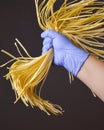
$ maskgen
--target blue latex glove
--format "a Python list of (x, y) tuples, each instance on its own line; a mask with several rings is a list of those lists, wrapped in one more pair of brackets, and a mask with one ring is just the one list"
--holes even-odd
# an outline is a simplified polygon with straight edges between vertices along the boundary
[(44, 39), (43, 43), (42, 54), (43, 54), (49, 50), (51, 48), (53, 48), (54, 58), (54, 63), (59, 66), (63, 66), (65, 68), (75, 76), (77, 76), (78, 73), (82, 66), (86, 60), (89, 54), (86, 52), (78, 48), (74, 45), (71, 42), (68, 38), (63, 35), (52, 30), (47, 30), (45, 31), (41, 34), (42, 39), (43, 37)]

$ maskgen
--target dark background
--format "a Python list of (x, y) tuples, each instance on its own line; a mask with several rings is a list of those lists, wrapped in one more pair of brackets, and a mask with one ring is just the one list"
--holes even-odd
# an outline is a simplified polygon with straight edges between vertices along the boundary
[[(59, 130), (57, 129), (66, 130), (104, 130), (104, 103), (98, 98), (94, 98), (90, 90), (79, 80), (75, 78), (74, 82), (70, 86), (68, 79), (68, 73), (64, 68), (53, 65), (52, 66), (42, 91), (42, 97), (49, 100), (53, 103), (60, 104), (65, 111), (63, 115), (57, 116), (52, 115), (48, 116), (43, 112), (37, 108), (32, 109), (31, 107), (27, 107), (20, 101), (14, 105), (15, 97), (14, 91), (12, 91), (11, 87), (10, 82), (5, 80), (6, 79), (2, 77), (8, 72), (5, 68), (0, 69), (0, 130), (24, 130), (22, 129), (29, 130)], [(40, 33), (43, 31), (39, 27), (37, 21), (34, 3), (34, 0), (1, 0), (0, 3), (0, 49), (4, 49), (12, 53), (13, 55), (18, 56), (15, 46), (14, 47), (15, 38), (18, 38), (27, 49), (31, 55), (35, 57), (41, 55), (42, 40), (40, 37)], [(10, 59), (9, 57), (2, 53), (0, 53), (0, 64), (4, 63)]]

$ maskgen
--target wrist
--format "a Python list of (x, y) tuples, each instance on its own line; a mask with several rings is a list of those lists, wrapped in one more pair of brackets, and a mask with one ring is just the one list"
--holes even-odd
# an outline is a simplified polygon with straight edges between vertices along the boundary
[(96, 58), (91, 55), (88, 56), (90, 57), (88, 57), (83, 65), (79, 71), (77, 75), (78, 78), (80, 79), (84, 78), (85, 75), (87, 75), (88, 77), (89, 73), (89, 68), (90, 64), (93, 64), (91, 63), (93, 58)]

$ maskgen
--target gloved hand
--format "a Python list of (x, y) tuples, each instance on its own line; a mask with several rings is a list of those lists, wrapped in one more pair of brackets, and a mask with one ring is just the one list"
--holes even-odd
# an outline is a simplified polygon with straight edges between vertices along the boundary
[(42, 54), (46, 52), (51, 48), (53, 48), (54, 58), (54, 63), (59, 66), (63, 66), (65, 68), (75, 76), (77, 76), (77, 75), (83, 64), (86, 60), (89, 54), (86, 52), (78, 48), (73, 44), (71, 42), (68, 38), (63, 35), (52, 30), (48, 30), (44, 31), (41, 35), (42, 38), (44, 38), (42, 52)]

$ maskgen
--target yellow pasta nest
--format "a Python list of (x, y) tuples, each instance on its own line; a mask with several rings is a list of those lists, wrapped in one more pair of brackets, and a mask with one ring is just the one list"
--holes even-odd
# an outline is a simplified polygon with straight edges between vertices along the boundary
[[(61, 5), (59, 9), (55, 10), (54, 8), (56, 0), (43, 0), (42, 2), (39, 0), (35, 0), (35, 2), (37, 17), (40, 28), (43, 30), (51, 29), (61, 33), (68, 37), (73, 43), (74, 44), (79, 47), (93, 55), (94, 55), (99, 58), (104, 58), (104, 43), (101, 42), (104, 38), (104, 3), (103, 1), (95, 0), (75, 0), (71, 2), (64, 0), (62, 5)], [(17, 44), (15, 44), (20, 55), (20, 57), (15, 57), (6, 51), (3, 50), (1, 51), (12, 57), (12, 60), (9, 61), (1, 66), (2, 67), (11, 62), (15, 61), (9, 68), (9, 72), (6, 76), (6, 79), (9, 79), (11, 83), (12, 87), (15, 92), (16, 96), (16, 102), (20, 99), (21, 99), (27, 107), (30, 103), (31, 107), (36, 106), (38, 107), (49, 115), (50, 115), (50, 112), (56, 115), (61, 114), (62, 114), (63, 110), (59, 105), (53, 104), (47, 101), (42, 99), (40, 96), (40, 90), (37, 94), (36, 89), (40, 83), (42, 87), (50, 68), (53, 58), (53, 53), (51, 48), (48, 52), (41, 56), (37, 57), (31, 57), (26, 50), (18, 40), (16, 39), (17, 43), (21, 46), (27, 55), (27, 57), (23, 57), (19, 49), (18, 48)], [(41, 86), (40, 89), (41, 91)]]

